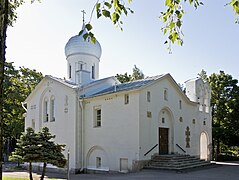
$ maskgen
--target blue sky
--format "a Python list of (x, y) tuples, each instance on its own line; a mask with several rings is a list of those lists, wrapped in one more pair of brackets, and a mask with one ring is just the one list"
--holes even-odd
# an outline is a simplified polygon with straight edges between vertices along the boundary
[[(100, 78), (114, 75), (118, 73), (132, 72), (134, 64), (144, 71), (145, 76), (151, 76), (166, 73), (170, 73), (178, 83), (182, 83), (187, 80), (196, 77), (202, 68), (210, 74), (222, 70), (239, 80), (239, 25), (234, 23), (234, 13), (230, 7), (225, 5), (229, 0), (217, 0), (217, 4), (213, 1), (206, 1), (203, 6), (196, 10), (184, 3), (186, 13), (183, 19), (184, 46), (175, 45), (172, 47), (173, 53), (169, 54), (167, 50), (167, 46), (163, 44), (166, 38), (162, 34), (160, 28), (164, 25), (159, 20), (160, 12), (165, 9), (163, 1), (152, 1), (154, 0), (142, 1), (134, 0), (130, 7), (136, 12), (123, 19), (124, 23), (122, 32), (114, 27), (110, 21), (105, 19), (96, 19), (95, 13), (92, 20), (95, 35), (102, 46), (102, 55), (100, 63)], [(70, 37), (76, 35), (81, 30), (82, 24), (82, 15), (81, 10), (86, 10), (86, 21), (88, 21), (95, 0), (42, 0), (41, 3), (37, 3), (31, 4), (28, 2), (18, 9), (18, 18), (14, 26), (8, 29), (7, 46), (7, 60), (14, 62), (15, 66), (24, 66), (41, 72), (45, 75), (51, 75), (62, 78), (66, 76), (66, 61), (64, 53), (64, 47)]]

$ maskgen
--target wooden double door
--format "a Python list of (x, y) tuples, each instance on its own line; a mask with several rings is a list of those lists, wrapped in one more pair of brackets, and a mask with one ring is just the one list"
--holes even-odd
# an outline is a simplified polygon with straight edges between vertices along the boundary
[(163, 128), (159, 127), (159, 154), (168, 154), (169, 152), (169, 128)]

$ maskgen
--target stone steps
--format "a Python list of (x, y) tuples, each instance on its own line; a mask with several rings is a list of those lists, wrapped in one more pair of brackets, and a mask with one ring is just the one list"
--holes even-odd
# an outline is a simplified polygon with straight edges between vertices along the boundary
[(170, 170), (183, 171), (195, 168), (203, 167), (213, 165), (209, 162), (204, 160), (202, 160), (194, 156), (184, 155), (154, 155), (148, 166), (144, 168), (151, 169), (161, 169)]

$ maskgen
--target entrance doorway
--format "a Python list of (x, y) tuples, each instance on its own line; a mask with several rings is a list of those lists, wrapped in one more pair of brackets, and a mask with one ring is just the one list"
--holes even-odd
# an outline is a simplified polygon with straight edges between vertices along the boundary
[(169, 128), (160, 128), (159, 126), (159, 154), (168, 154), (169, 152)]
[(202, 132), (200, 136), (200, 159), (208, 160), (208, 141), (207, 134), (204, 132)]

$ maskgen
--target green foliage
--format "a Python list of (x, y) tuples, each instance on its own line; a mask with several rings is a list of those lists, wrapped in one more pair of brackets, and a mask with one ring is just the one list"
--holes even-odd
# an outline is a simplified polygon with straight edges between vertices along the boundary
[[(182, 0), (165, 0), (166, 11), (162, 12), (161, 13), (160, 19), (165, 25), (165, 26), (161, 28), (163, 34), (167, 36), (167, 40), (163, 43), (165, 44), (169, 44), (168, 49), (170, 53), (171, 51), (171, 44), (178, 43), (179, 45), (183, 45), (183, 40), (182, 35), (183, 37), (182, 28), (183, 21), (182, 20), (183, 16), (185, 13), (184, 8), (183, 10)], [(194, 6), (196, 9), (201, 5), (203, 5), (203, 3), (197, 0), (184, 0), (183, 3), (189, 2), (189, 4)]]
[(217, 161), (223, 161), (221, 162), (228, 161), (239, 161), (239, 157), (237, 156), (232, 155), (234, 154), (228, 153), (222, 153), (218, 155)]
[(44, 179), (46, 168), (47, 163), (60, 167), (64, 167), (66, 163), (66, 160), (62, 152), (64, 149), (65, 145), (62, 145), (56, 144), (52, 141), (50, 140), (55, 138), (55, 135), (51, 135), (48, 128), (46, 127), (44, 127), (41, 132), (38, 133), (39, 141), (39, 145), (41, 148), (40, 154), (41, 154), (39, 161), (44, 163), (42, 173), (41, 180)]
[[(25, 2), (23, 1), (25, 0), (9, 0), (8, 3), (9, 1), (8, 8), (9, 8), (8, 11), (8, 25), (12, 26), (13, 24), (14, 21), (15, 23), (17, 16), (16, 9)], [(1, 16), (3, 14), (2, 10), (1, 12)]]
[(116, 77), (121, 83), (129, 82), (133, 80), (132, 79), (131, 75), (128, 75), (127, 72), (124, 74), (116, 74), (115, 78)]
[[(84, 35), (83, 36), (85, 40), (89, 40), (94, 43), (96, 43), (96, 39), (93, 33), (92, 32), (92, 28), (93, 28), (90, 22), (92, 17), (93, 11), (96, 10), (96, 13), (97, 19), (101, 17), (104, 17), (110, 20), (116, 27), (121, 29), (122, 30), (123, 30), (122, 26), (123, 22), (121, 19), (122, 15), (123, 15), (127, 16), (129, 13), (133, 13), (133, 10), (126, 6), (124, 1), (122, 0), (114, 0), (104, 1), (106, 0), (99, 2), (99, 0), (98, 0), (95, 5), (92, 11), (91, 16), (89, 23), (86, 24), (85, 27), (87, 31), (81, 30), (79, 34), (80, 36), (84, 31)], [(133, 0), (128, 0), (129, 5), (132, 1)]]
[(10, 161), (17, 162), (23, 162), (23, 159), (21, 155), (20, 154), (19, 156), (20, 152), (18, 149), (17, 151), (13, 152), (9, 159)]
[(62, 152), (64, 149), (65, 145), (62, 145), (56, 144), (52, 141), (51, 140), (55, 138), (55, 135), (51, 135), (48, 128), (46, 127), (44, 127), (41, 132), (40, 131), (38, 135), (39, 137), (39, 143), (41, 147), (41, 162), (45, 162), (60, 167), (64, 167), (66, 163), (66, 160)]
[(209, 81), (208, 80), (207, 74), (205, 70), (203, 68), (199, 74), (198, 72), (199, 77), (205, 82)]
[[(183, 4), (187, 3), (192, 6), (196, 9), (200, 6), (204, 5), (202, 1), (196, 0), (164, 0), (165, 4), (166, 10), (161, 12), (159, 19), (165, 24), (161, 29), (163, 33), (167, 38), (164, 42), (164, 44), (168, 44), (168, 49), (171, 54), (171, 45), (176, 43), (182, 46), (183, 44), (183, 34), (182, 30), (183, 20), (182, 20), (185, 13), (183, 8)], [(101, 0), (103, 1), (98, 0), (95, 5), (91, 14), (96, 10), (96, 18), (104, 17), (109, 20), (117, 27), (123, 30), (122, 26), (123, 22), (121, 19), (123, 15), (127, 16), (130, 13), (134, 13), (133, 10), (126, 6), (128, 1), (129, 6), (132, 0)], [(239, 11), (239, 0), (231, 0), (231, 2), (227, 4), (231, 6), (235, 12), (236, 16), (236, 22), (239, 23), (238, 19)], [(92, 32), (92, 35), (87, 34), (86, 37), (90, 36), (94, 37), (93, 39), (95, 42), (95, 38)]]
[(129, 74), (129, 76), (127, 72), (124, 74), (116, 74), (116, 76), (115, 77), (122, 83), (128, 82), (141, 79), (144, 79), (144, 75), (142, 71), (143, 70), (140, 70), (135, 64), (134, 66), (132, 75)]
[(5, 67), (3, 87), (4, 91), (4, 97), (3, 112), (4, 124), (3, 129), (4, 127), (4, 133), (3, 135), (6, 140), (7, 138), (14, 139), (18, 139), (23, 131), (24, 129), (24, 119), (23, 115), (25, 111), (22, 107), (21, 101), (22, 103), (41, 80), (43, 77), (42, 73), (36, 72), (36, 70), (31, 70), (27, 68), (23, 67), (20, 67), (19, 70), (16, 70), (12, 63), (5, 63)]
[(41, 153), (41, 148), (39, 145), (39, 140), (38, 136), (34, 131), (32, 128), (27, 128), (26, 133), (22, 134), (17, 144), (18, 147), (15, 151), (16, 155), (22, 156), (23, 162), (38, 162), (41, 156), (40, 151)]
[(91, 24), (89, 23), (88, 22), (85, 26), (85, 29), (83, 29), (79, 32), (79, 36), (83, 34), (83, 38), (86, 40), (90, 41), (94, 43), (96, 43), (96, 39), (94, 35), (91, 31), (92, 27), (93, 28)]
[[(220, 70), (219, 74), (214, 73), (207, 78), (207, 79), (210, 84), (212, 90), (211, 97), (212, 114), (213, 140), (214, 145), (216, 148), (216, 154), (219, 154), (221, 150), (221, 145), (225, 145), (229, 147), (234, 146), (239, 146), (239, 140), (238, 142), (239, 136), (239, 111), (238, 113), (239, 105), (239, 92), (238, 81), (237, 79), (233, 79), (231, 75), (227, 74)], [(200, 75), (206, 77), (206, 72), (202, 71)]]
[[(24, 162), (30, 162), (30, 167), (32, 162), (42, 162), (44, 163), (41, 180), (42, 179), (44, 178), (46, 164), (49, 163), (59, 167), (64, 167), (66, 163), (66, 159), (62, 153), (64, 150), (65, 145), (62, 145), (56, 144), (51, 140), (55, 138), (55, 135), (51, 135), (48, 128), (46, 127), (43, 128), (41, 132), (35, 133), (33, 129), (29, 127), (30, 128), (27, 128), (25, 133), (23, 133), (18, 141), (17, 146), (18, 146), (12, 154), (12, 156), (10, 156), (10, 160)], [(29, 173), (31, 178), (32, 176), (31, 168), (29, 168)]]
[(236, 15), (235, 22), (238, 23), (239, 23), (238, 17), (239, 15), (239, 0), (233, 0), (229, 3), (227, 4), (231, 6), (232, 6), (232, 7), (235, 12), (235, 17)]
[[(98, 1), (95, 7), (96, 7), (96, 10), (97, 18), (99, 18), (102, 16), (111, 20), (116, 27), (119, 27), (122, 31), (123, 29), (120, 25), (124, 23), (121, 20), (121, 16), (124, 14), (126, 17), (128, 14), (129, 13), (133, 13), (133, 11), (128, 7), (126, 7), (125, 2), (120, 0), (113, 0), (109, 1), (104, 1), (100, 2)], [(128, 3), (131, 3), (131, 0), (128, 0)]]
[[(8, 24), (9, 26), (13, 26), (13, 24), (16, 20), (17, 18), (17, 14), (16, 9), (20, 6), (26, 1), (22, 0), (8, 0)], [(0, 15), (2, 16), (4, 13), (4, 9), (0, 8)], [(31, 0), (31, 3), (35, 2), (35, 0)], [(40, 0), (36, 0), (39, 2), (40, 2)], [(5, 1), (1, 1), (2, 3)]]
[(214, 73), (207, 77), (206, 71), (202, 70), (198, 75), (205, 81), (209, 82), (212, 90), (211, 95), (212, 117), (212, 123), (213, 145), (213, 150), (215, 150), (215, 157), (219, 160), (223, 158), (227, 158), (229, 154), (221, 154), (222, 151), (227, 151), (235, 146), (239, 146), (239, 117), (239, 93), (238, 80), (233, 78), (231, 75), (223, 73), (225, 72), (221, 70), (218, 74)]
[(144, 79), (144, 75), (142, 71), (143, 70), (141, 70), (135, 65), (134, 65), (132, 77), (132, 80), (135, 80)]

